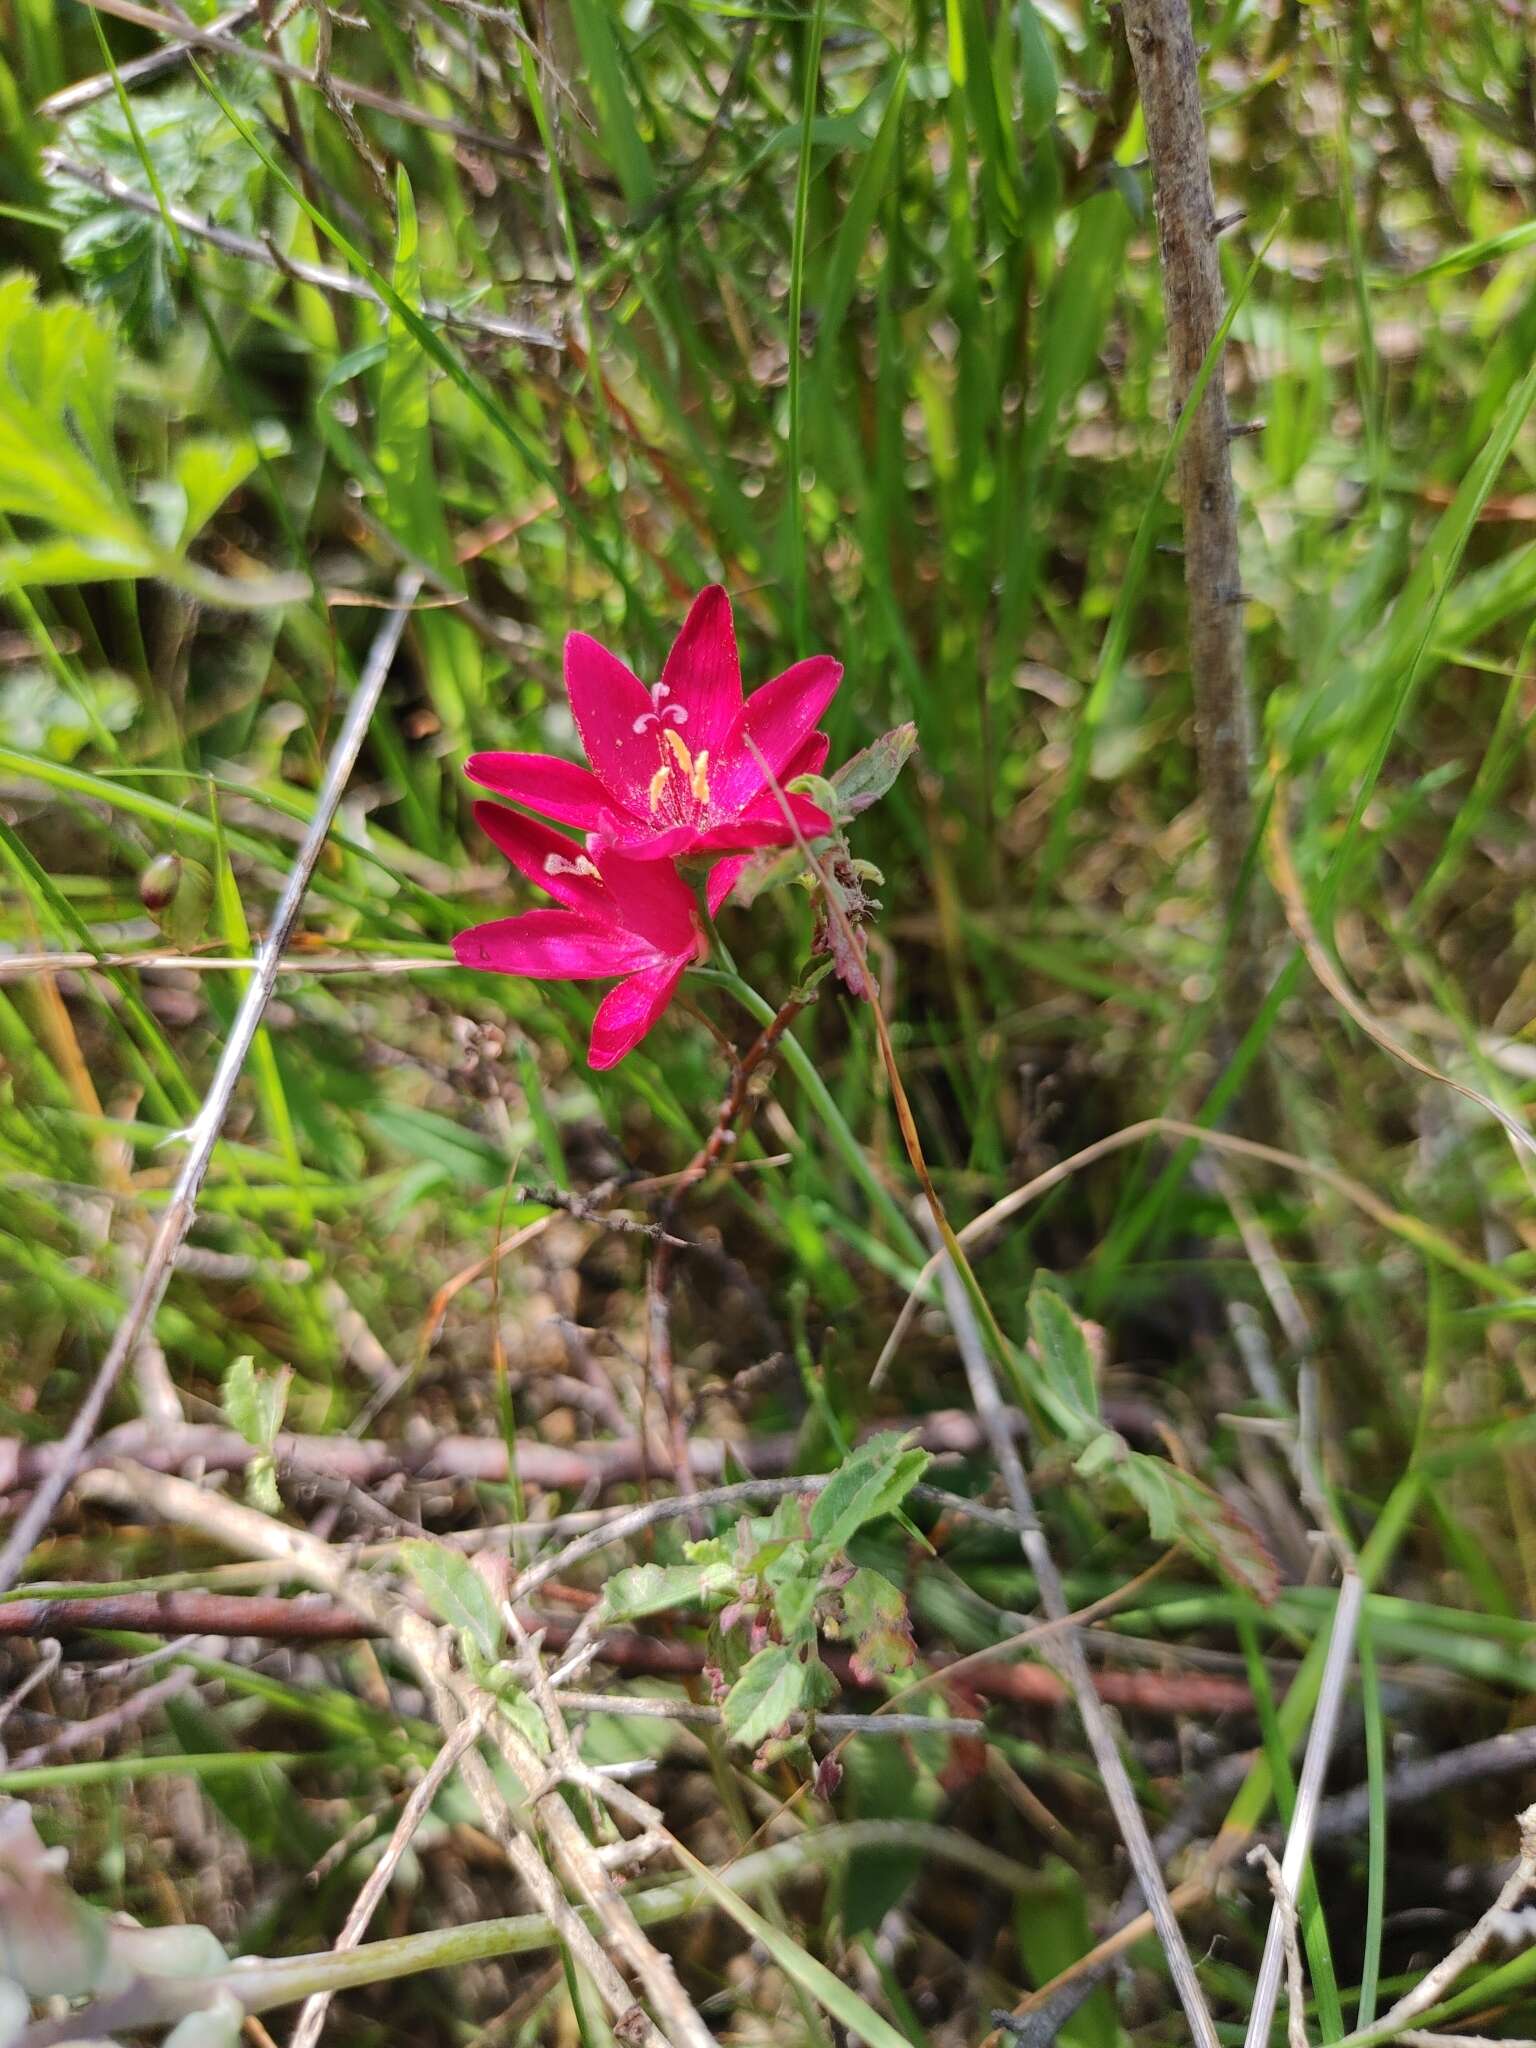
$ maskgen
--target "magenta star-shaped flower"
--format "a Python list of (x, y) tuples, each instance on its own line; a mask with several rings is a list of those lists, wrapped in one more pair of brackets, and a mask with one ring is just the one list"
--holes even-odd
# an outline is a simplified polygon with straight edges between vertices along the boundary
[(564, 908), (536, 909), (469, 929), (454, 938), (454, 954), (461, 965), (549, 981), (625, 977), (601, 1000), (594, 1018), (588, 1056), (594, 1070), (614, 1066), (642, 1040), (667, 1008), (683, 972), (707, 952), (692, 893), (668, 862), (638, 861), (603, 846), (590, 851), (549, 827), (492, 803), (474, 805), (476, 820), (513, 864)]
[[(734, 853), (793, 843), (795, 835), (775, 788), (824, 764), (827, 741), (814, 730), (842, 678), (841, 664), (823, 655), (800, 661), (744, 699), (729, 598), (721, 587), (710, 586), (697, 597), (654, 686), (648, 689), (623, 663), (586, 634), (572, 632), (565, 645), (565, 676), (571, 709), (591, 766), (586, 769), (551, 756), (506, 752), (475, 754), (465, 766), (470, 779), (521, 805), (586, 832), (594, 843), (644, 863), (715, 852)], [(786, 798), (799, 832), (812, 839), (831, 829), (826, 813), (800, 795)]]

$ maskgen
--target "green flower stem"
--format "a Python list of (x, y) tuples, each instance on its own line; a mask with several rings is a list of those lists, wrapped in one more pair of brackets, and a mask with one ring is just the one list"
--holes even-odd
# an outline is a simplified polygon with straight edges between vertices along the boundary
[[(296, 2003), (315, 1993), (335, 1994), (428, 1971), (504, 1956), (551, 1949), (559, 1940), (549, 1921), (539, 1914), (506, 1917), (371, 1942), (349, 1951), (238, 1961), (226, 1972), (207, 1978), (144, 1978), (98, 2010), (117, 2030), (162, 2025), (205, 2006), (217, 1990), (228, 1989), (250, 2015)], [(859, 1850), (911, 1850), (967, 1870), (1011, 1896), (1039, 1891), (1042, 1881), (1023, 1865), (948, 1828), (922, 1822), (873, 1820), (833, 1824), (745, 1857), (712, 1881), (742, 1896), (763, 1891), (806, 1867), (841, 1861)], [(710, 1905), (712, 1886), (696, 1876), (626, 1893), (636, 1920), (643, 1928), (663, 1924)], [(28, 2035), (29, 2042), (79, 2040), (89, 2032), (94, 2013), (89, 2007), (58, 2023), (59, 2031), (39, 2026)], [(591, 1913), (578, 1908), (595, 1928)]]
[[(874, 1168), (870, 1158), (846, 1120), (810, 1056), (792, 1032), (786, 1031), (780, 1041), (786, 1061), (804, 1088), (835, 1147), (909, 1259), (921, 1269), (927, 1252), (900, 1206)], [(770, 1026), (778, 1012), (734, 970), (699, 970), (724, 985), (761, 1026)]]

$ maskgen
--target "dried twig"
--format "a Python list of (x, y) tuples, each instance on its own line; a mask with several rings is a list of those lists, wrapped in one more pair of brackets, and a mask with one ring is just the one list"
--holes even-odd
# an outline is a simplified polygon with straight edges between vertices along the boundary
[(247, 44), (220, 30), (216, 23), (201, 28), (184, 17), (177, 18), (130, 0), (79, 0), (81, 4), (171, 39), (179, 56), (192, 47), (247, 61), (289, 81), (321, 90), (327, 97), (366, 107), (415, 126), (446, 135), (473, 148), (542, 166), (547, 162), (542, 149), (472, 127), (356, 81), (326, 73), (323, 78), (262, 45)]
[[(1187, 1948), (1130, 1779), (1075, 1630), (1065, 1626), (1047, 1652), (1069, 1686), (1142, 1895), (1146, 1899), (1173, 1981), (1198, 2048), (1217, 2048), (1217, 2031)], [(1011, 1504), (1023, 1525), (1019, 1542), (1037, 1583), (1043, 1608), (1051, 1621), (1064, 1622), (1071, 1612), (1064, 1586), (1036, 1515), (1031, 1492), (970, 1298), (952, 1258), (945, 1253), (939, 1270), (946, 1308), (964, 1364), (977, 1412), (985, 1428)]]
[[(182, 40), (118, 64), (114, 72), (99, 73), (68, 86), (40, 101), (34, 111), (43, 119), (62, 122), (86, 106), (113, 95), (119, 84), (127, 88), (162, 75), (177, 66), (187, 54), (188, 42)], [(244, 0), (207, 24), (208, 31), (230, 38), (254, 19), (260, 10), (255, 0)]]
[[(1268, 1144), (1170, 1117), (1149, 1117), (1111, 1133), (1054, 1164), (989, 1207), (956, 1232), (961, 1246), (983, 1253), (992, 1247), (1004, 1223), (1085, 1167), (1150, 1137), (1162, 1135), (1281, 1168), (1325, 1185), (1385, 1229), (1418, 1236), (1418, 1228), (1362, 1183), (1330, 1166)], [(943, 1253), (935, 1252), (923, 1267), (895, 1321), (871, 1376), (872, 1386), (884, 1376), (943, 1262)]]
[[(388, 1843), (357, 1895), (335, 1944), (338, 1954), (359, 1946), (375, 1911), (401, 1860), (441, 1788), (471, 1746), (480, 1739), (493, 1704), (489, 1699), (481, 1701), (440, 1749), (403, 1808)], [(307, 1999), (290, 2039), (289, 2048), (315, 2048), (323, 2029), (331, 1998), (330, 1993), (319, 1992)]]
[[(488, 1827), (571, 1952), (590, 1975), (611, 2015), (624, 2021), (633, 2048), (714, 2048), (664, 1960), (646, 1941), (629, 1907), (530, 1745), (499, 1713), (487, 1727), (527, 1798), (528, 1814), (513, 1807), (493, 1772), (471, 1745), (463, 1754), (460, 1768)], [(127, 1464), (91, 1475), (90, 1493), (130, 1512), (150, 1512), (199, 1531), (228, 1550), (283, 1561), (296, 1576), (354, 1610), (359, 1619), (390, 1638), (421, 1676), (443, 1735), (451, 1741), (482, 1697), (455, 1664), (444, 1635), (313, 1536), (181, 1479)], [(636, 2004), (615, 1957), (643, 1966), (648, 1990), (671, 1983), (670, 2041)], [(524, 1826), (527, 1818), (538, 1821), (562, 1875), (596, 1914), (604, 1937), (599, 1941), (576, 1911)]]
[[(169, 218), (182, 232), (241, 259), (263, 265), (299, 283), (383, 306), (386, 302), (367, 284), (353, 274), (287, 256), (270, 241), (241, 235), (169, 202), (163, 207), (153, 195), (143, 193), (102, 167), (82, 163), (56, 149), (42, 152), (43, 169), (87, 184), (122, 206), (155, 219)], [(510, 317), (457, 308), (443, 301), (425, 299), (417, 310), (428, 323), (462, 329), (530, 346), (560, 349), (561, 341), (553, 332)]]
[[(0, 1497), (23, 1488), (51, 1485), (60, 1469), (81, 1470), (126, 1456), (155, 1470), (176, 1471), (195, 1464), (205, 1471), (244, 1472), (258, 1453), (242, 1436), (219, 1425), (187, 1423), (168, 1430), (137, 1421), (120, 1425), (76, 1453), (66, 1445), (0, 1438)], [(300, 1478), (312, 1474), (368, 1487), (394, 1474), (495, 1484), (508, 1478), (508, 1448), (500, 1437), (452, 1435), (405, 1441), (284, 1434), (278, 1437), (273, 1448), (280, 1467)], [(525, 1485), (543, 1490), (576, 1492), (634, 1482), (655, 1466), (655, 1452), (631, 1437), (563, 1447), (521, 1439), (517, 1444), (518, 1474)], [(792, 1431), (738, 1442), (710, 1437), (690, 1438), (690, 1464), (697, 1477), (714, 1480), (730, 1462), (756, 1467), (757, 1479), (789, 1474), (800, 1452), (800, 1438)], [(972, 1455), (986, 1443), (976, 1417), (960, 1410), (938, 1410), (902, 1425), (915, 1431), (915, 1443), (937, 1455)], [(659, 1515), (691, 1512), (693, 1503), (668, 1501), (654, 1504)], [(1023, 1418), (1009, 1410), (1009, 1427), (1022, 1431)], [(962, 1497), (950, 1495), (942, 1503), (958, 1511)], [(984, 1519), (987, 1509), (962, 1503)]]
[(1259, 1864), (1264, 1869), (1274, 1900), (1275, 1917), (1280, 1926), (1284, 1957), (1287, 1993), (1287, 2048), (1308, 2048), (1305, 2020), (1305, 1984), (1301, 1957), (1295, 1897), (1287, 1884), (1281, 1867), (1267, 1847), (1261, 1843), (1250, 1852), (1249, 1861)]
[(83, 1458), (120, 1373), (151, 1326), (170, 1279), (175, 1255), (192, 1222), (199, 1194), (238, 1081), (275, 986), (277, 966), (297, 921), (307, 888), (398, 647), (408, 606), (418, 592), (417, 578), (408, 574), (397, 584), (396, 595), (402, 608), (391, 613), (377, 633), (335, 742), (313, 812), (258, 955), (258, 965), (244, 993), (198, 1117), (188, 1133), (188, 1152), (140, 1273), (135, 1293), (50, 1469), (17, 1521), (0, 1555), (0, 1592), (12, 1586)]
[[(1496, 1943), (1506, 1938), (1508, 1916), (1536, 1883), (1536, 1805), (1519, 1815), (1520, 1851), (1516, 1864), (1494, 1903), (1453, 1949), (1386, 2013), (1360, 2034), (1360, 2038), (1376, 2042), (1404, 2032), (1414, 2021), (1427, 2013), (1444, 1998), (1456, 1981)], [(1357, 2037), (1349, 2036), (1341, 2048)]]
[[(1252, 720), (1243, 674), (1242, 590), (1227, 404), (1219, 361), (1179, 448), (1178, 462), (1200, 771), (1218, 885), (1239, 891), (1253, 853), (1254, 825), (1251, 788)], [(1198, 61), (1187, 0), (1125, 0), (1124, 18), (1145, 121), (1159, 233), (1174, 413), (1183, 409), (1223, 320), (1224, 299), (1216, 239), (1219, 231), (1201, 105)], [(1234, 895), (1228, 940), (1220, 970), (1225, 1024), (1235, 1043), (1255, 1019), (1264, 994), (1263, 954), (1252, 891), (1245, 902)]]

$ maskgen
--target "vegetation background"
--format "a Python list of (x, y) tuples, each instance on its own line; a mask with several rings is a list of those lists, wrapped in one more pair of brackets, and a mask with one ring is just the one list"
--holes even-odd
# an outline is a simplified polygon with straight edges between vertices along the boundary
[[(421, 587), (274, 999), (156, 1330), (108, 1413), (181, 1471), (177, 1431), (232, 1415), (229, 1375), (285, 1371), (289, 1429), (394, 1447), (360, 1488), (319, 1452), (253, 1474), (254, 1501), (338, 1544), (457, 1532), (604, 1500), (602, 1445), (635, 1433), (646, 1391), (645, 1224), (707, 1134), (752, 1016), (708, 981), (616, 1072), (585, 1069), (590, 994), (457, 971), (450, 935), (515, 900), (470, 818), (461, 762), (474, 747), (573, 748), (558, 650), (579, 625), (651, 676), (697, 587), (732, 589), (749, 687), (812, 650), (842, 658), (833, 763), (911, 719), (920, 751), (851, 841), (884, 874), (870, 954), (925, 1157), (953, 1222), (1142, 1118), (1177, 1117), (1267, 1142), (1286, 1162), (1147, 1133), (1060, 1177), (976, 1268), (997, 1324), (1021, 1348), (1042, 1269), (1078, 1313), (1117, 1440), (1210, 1490), (1170, 1519), (1074, 1470), (1071, 1431), (1044, 1429), (1031, 1472), (1073, 1604), (1121, 1595), (1089, 1635), (1144, 1807), (1186, 1857), (1221, 1821), (1283, 1826), (1338, 1583), (1286, 1454), (1289, 1418), (1370, 1581), (1330, 1782), (1366, 1791), (1323, 1840), (1305, 1913), (1314, 2035), (1361, 2029), (1489, 1906), (1536, 1778), (1536, 1423), (1528, 1101), (1536, 1079), (1531, 658), (1536, 570), (1536, 19), (1520, 0), (1215, 0), (1194, 10), (1231, 319), (1228, 356), (1259, 829), (1244, 876), (1211, 858), (1194, 743), (1163, 310), (1142, 125), (1120, 10), (1077, 0), (839, 0), (709, 7), (690, 0), (316, 0), (214, 9), (4, 0), (0, 164), (0, 1091), (0, 1477), (23, 1499), (25, 1457), (66, 1428), (119, 1318), (243, 984), (317, 786), (342, 709), (403, 571)], [(810, 1958), (913, 2041), (968, 2042), (1107, 1931), (1127, 1873), (1080, 1726), (1046, 1687), (927, 1703), (985, 1717), (985, 1735), (849, 1744), (844, 1781), (798, 1798), (803, 1757), (750, 1758), (685, 1722), (596, 1717), (592, 1741), (655, 1762), (638, 1784), (697, 1856), (722, 1867), (755, 1833), (787, 1845), (755, 1933), (714, 1905), (664, 1933), (689, 1997), (728, 2038), (844, 2040)], [(153, 1924), (204, 1923), (235, 1953), (327, 1948), (425, 1756), (420, 1696), (389, 1652), (207, 1627), (124, 1638), (54, 1621), (0, 1648), (1, 1792), (25, 1793), (83, 1897)], [(936, 1296), (884, 1370), (874, 1368), (926, 1248), (874, 1017), (828, 982), (743, 1123), (739, 1162), (678, 1205), (677, 1399), (696, 1436), (824, 1472), (863, 1431), (971, 1407), (966, 1375)], [(602, 2005), (547, 1945), (349, 1994), (328, 2020), (338, 2042), (604, 2040)], [(1016, 1634), (1038, 1591), (1009, 1531), (916, 1509), (860, 1538), (906, 1595), (920, 1668)], [(23, 1583), (290, 1597), (295, 1587), (157, 1515), (70, 1497)], [(399, 1872), (372, 1931), (404, 1935), (528, 1909), (498, 1847), (450, 1787)], [(1187, 1923), (1223, 2039), (1241, 2039), (1269, 1909), (1263, 1873), (1236, 1862)], [(1181, 2033), (1157, 1944), (1142, 1941), (1064, 2028), (1073, 2048)], [(808, 958), (812, 906), (791, 887), (721, 920), (741, 975), (776, 1008)], [(1256, 904), (1267, 996), (1245, 1036), (1223, 1027), (1236, 904)], [(513, 1447), (507, 1476), (411, 1464), (442, 1433)], [(1482, 1994), (1473, 2032), (1532, 2031), (1520, 1963)], [(974, 1431), (930, 1480), (997, 1500), (995, 1460)], [(702, 1624), (685, 1610), (643, 1624), (703, 1666)], [(140, 880), (171, 854), (181, 885), (151, 920)], [(531, 1445), (571, 1453), (559, 1485), (526, 1476)], [(571, 1571), (568, 1603), (599, 1590), (613, 1554)], [(623, 1682), (707, 1705), (701, 1678)], [(675, 1528), (627, 1558), (680, 1559)]]

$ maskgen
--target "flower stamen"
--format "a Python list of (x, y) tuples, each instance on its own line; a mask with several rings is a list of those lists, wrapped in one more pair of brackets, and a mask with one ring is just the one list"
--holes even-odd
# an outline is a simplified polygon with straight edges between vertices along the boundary
[(550, 876), (567, 875), (600, 879), (599, 870), (592, 860), (583, 854), (571, 859), (552, 853), (546, 856), (543, 866), (545, 874)]

